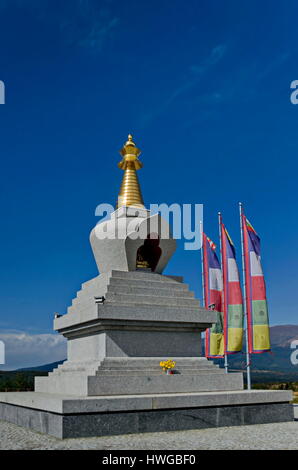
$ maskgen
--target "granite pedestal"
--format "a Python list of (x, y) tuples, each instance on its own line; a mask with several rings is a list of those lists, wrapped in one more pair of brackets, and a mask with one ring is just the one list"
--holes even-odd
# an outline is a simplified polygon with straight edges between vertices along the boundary
[[(0, 418), (42, 432), (62, 438), (190, 429), (199, 429), (205, 427), (251, 424), (293, 420), (293, 406), (289, 404), (291, 393), (287, 391), (244, 391), (242, 373), (228, 373), (201, 356), (201, 334), (216, 321), (216, 313), (203, 308), (180, 276), (163, 276), (162, 272), (175, 249), (175, 241), (171, 237), (167, 224), (158, 216), (153, 216), (156, 225), (155, 232), (159, 239), (160, 256), (155, 269), (138, 269), (137, 260), (140, 248), (153, 229), (148, 224), (151, 215), (145, 210), (134, 211), (130, 208), (121, 208), (113, 214), (111, 220), (91, 232), (91, 243), (101, 275), (83, 284), (65, 315), (55, 319), (54, 329), (68, 340), (68, 356), (66, 361), (46, 377), (35, 377), (35, 392), (0, 393)], [(173, 375), (166, 375), (158, 364), (169, 357), (177, 362)], [(118, 238), (120, 227), (133, 227), (132, 237)], [(101, 239), (100, 233), (111, 233), (116, 232), (116, 239)], [(135, 233), (144, 231), (140, 239), (134, 239)]]
[(101, 436), (147, 432), (173, 431), (208, 428), (222, 426), (234, 426), (289, 421), (293, 421), (293, 405), (289, 404), (292, 394), (288, 391), (243, 391), (211, 392), (168, 394), (128, 395), (90, 397), (59, 395), (35, 392), (0, 393), (0, 415), (1, 419), (29, 428), (38, 432), (49, 434), (59, 438)]
[[(136, 272), (112, 271), (84, 284), (65, 315), (55, 320), (55, 329), (68, 338), (68, 359), (48, 376), (35, 378), (35, 392), (11, 393), (0, 393), (0, 418), (59, 438), (97, 436), (146, 432), (198, 429), (206, 427), (242, 425), (293, 420), (293, 406), (289, 404), (291, 391), (244, 391), (242, 373), (227, 373), (200, 355), (200, 332), (213, 322), (214, 313), (201, 308), (181, 278), (164, 276), (154, 273), (137, 271)], [(176, 361), (174, 375), (166, 375), (159, 366), (159, 362), (169, 357)], [(105, 296), (104, 304), (96, 304), (94, 297)], [(182, 307), (177, 300), (188, 301)]]

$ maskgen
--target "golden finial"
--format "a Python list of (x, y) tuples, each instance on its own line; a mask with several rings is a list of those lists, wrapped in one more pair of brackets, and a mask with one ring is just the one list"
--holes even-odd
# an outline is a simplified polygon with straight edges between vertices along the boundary
[(140, 149), (138, 149), (132, 139), (132, 135), (130, 134), (128, 135), (128, 139), (127, 141), (120, 151), (120, 155), (121, 154), (123, 158), (121, 162), (118, 165), (119, 168), (123, 169), (123, 170), (127, 168), (127, 163), (130, 162), (134, 162), (134, 166), (136, 170), (140, 169), (143, 165), (142, 164), (138, 159), (138, 158), (141, 153)]
[(135, 145), (132, 139), (132, 135), (130, 133), (128, 136), (128, 142), (127, 140), (126, 145), (130, 145), (129, 144), (136, 146)]
[(138, 149), (133, 141), (133, 137), (129, 133), (127, 141), (120, 151), (122, 158), (121, 162), (118, 163), (118, 167), (124, 171), (123, 179), (118, 198), (117, 208), (124, 206), (129, 206), (144, 207), (143, 201), (136, 171), (140, 169), (143, 165), (138, 158), (141, 153), (140, 149)]

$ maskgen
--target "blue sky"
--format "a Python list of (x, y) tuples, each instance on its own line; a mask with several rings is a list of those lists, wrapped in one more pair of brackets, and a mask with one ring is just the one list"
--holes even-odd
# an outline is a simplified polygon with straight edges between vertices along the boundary
[[(224, 221), (236, 245), (240, 263), (238, 200), (243, 202), (249, 219), (261, 236), (263, 264), (267, 284), (271, 324), (297, 323), (297, 307), (293, 298), (297, 287), (297, 201), (298, 107), (290, 103), (290, 83), (298, 77), (297, 26), (295, 22), (298, 6), (296, 1), (279, 2), (199, 0), (178, 1), (90, 0), (0, 0), (0, 79), (6, 84), (6, 104), (0, 106), (1, 271), (0, 326), (2, 334), (49, 335), (52, 331), (53, 311), (64, 312), (81, 283), (96, 275), (97, 271), (89, 243), (89, 232), (97, 221), (93, 211), (100, 202), (115, 203), (122, 175), (117, 166), (118, 152), (130, 131), (141, 149), (144, 168), (139, 173), (145, 203), (203, 203), (206, 233), (218, 244), (217, 211), (222, 210)], [(183, 275), (197, 295), (201, 297), (200, 254), (194, 251), (184, 252), (182, 243), (168, 267), (167, 273)]]

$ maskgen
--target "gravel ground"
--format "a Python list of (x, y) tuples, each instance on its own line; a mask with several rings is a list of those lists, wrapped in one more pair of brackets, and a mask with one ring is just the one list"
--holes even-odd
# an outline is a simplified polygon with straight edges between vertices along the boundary
[(37, 449), (41, 450), (62, 449), (70, 450), (85, 449), (114, 450), (214, 450), (227, 449), (234, 450), (238, 449), (261, 450), (269, 449), (288, 450), (298, 450), (298, 421), (292, 422), (256, 425), (233, 427), (226, 427), (200, 430), (157, 433), (135, 434), (116, 436), (88, 438), (81, 438), (60, 440), (46, 435), (40, 434), (0, 420), (0, 450), (22, 450)]

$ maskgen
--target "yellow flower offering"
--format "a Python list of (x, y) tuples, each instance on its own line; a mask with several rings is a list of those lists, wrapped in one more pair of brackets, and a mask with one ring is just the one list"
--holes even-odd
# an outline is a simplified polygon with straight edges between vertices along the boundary
[(164, 371), (169, 370), (174, 368), (176, 364), (176, 362), (170, 359), (169, 359), (165, 361), (161, 361), (160, 364), (160, 365)]

